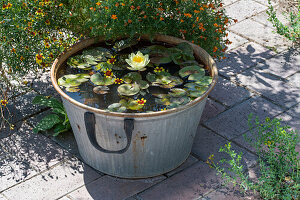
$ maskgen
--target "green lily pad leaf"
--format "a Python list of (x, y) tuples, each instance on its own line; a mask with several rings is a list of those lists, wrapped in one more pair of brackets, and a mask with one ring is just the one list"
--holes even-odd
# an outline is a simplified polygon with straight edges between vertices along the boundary
[(187, 66), (198, 65), (202, 68), (205, 66), (198, 64), (199, 63), (195, 60), (189, 60), (187, 61), (186, 61), (180, 64), (183, 66)]
[(185, 42), (179, 44), (175, 47), (179, 49), (186, 54), (193, 55), (193, 49), (191, 45)]
[(210, 85), (212, 81), (212, 77), (208, 76), (204, 76), (201, 80), (198, 80), (195, 82), (199, 85)]
[(68, 65), (72, 67), (75, 67), (79, 65), (79, 64), (84, 62), (84, 60), (82, 55), (78, 55), (76, 56), (70, 57), (67, 62)]
[(127, 107), (128, 109), (133, 110), (139, 110), (143, 108), (145, 106), (137, 103), (139, 102), (135, 101), (137, 100), (131, 99), (128, 101)]
[(80, 89), (77, 87), (66, 87), (66, 91), (69, 92), (78, 92)]
[(149, 55), (158, 54), (164, 54), (168, 52), (168, 48), (165, 47), (160, 45), (153, 45), (148, 47), (143, 51), (147, 54), (151, 54)]
[(172, 60), (170, 56), (166, 55), (160, 55), (150, 58), (151, 63), (158, 64), (156, 65), (170, 63)]
[(120, 103), (114, 103), (108, 106), (108, 110), (114, 112), (125, 112), (126, 111), (126, 107), (125, 107)]
[(149, 85), (146, 81), (142, 80), (138, 80), (136, 83), (139, 85), (140, 89), (146, 89), (150, 86)]
[(167, 79), (172, 81), (167, 84), (160, 84), (159, 86), (163, 88), (172, 88), (176, 86), (181, 85), (183, 82), (183, 80), (178, 77), (174, 76), (171, 76)]
[(184, 89), (178, 88), (172, 88), (174, 89), (170, 89), (169, 95), (173, 97), (181, 97), (186, 95), (187, 93)]
[(128, 96), (132, 96), (136, 94), (140, 91), (140, 88), (138, 84), (123, 84), (119, 86), (117, 90), (118, 91), (120, 95)]
[(99, 63), (97, 63), (95, 58), (93, 56), (87, 55), (85, 56), (84, 57), (84, 58), (87, 64), (92, 65), (96, 65)]
[(193, 73), (195, 74), (191, 74), (188, 78), (188, 80), (193, 81), (199, 81), (205, 77), (205, 74), (203, 73)]
[(183, 68), (179, 71), (179, 75), (182, 77), (185, 77), (192, 74), (196, 73), (200, 73), (204, 74), (205, 72), (205, 70), (197, 65), (192, 65), (194, 66), (188, 66)]
[(200, 96), (207, 90), (208, 86), (203, 86), (199, 85), (196, 83), (187, 83), (186, 85), (185, 83), (185, 88), (186, 86), (188, 94), (190, 97), (194, 97), (195, 98)]
[(171, 104), (170, 99), (169, 98), (165, 98), (159, 99), (160, 98), (155, 98), (155, 102), (158, 104), (167, 106)]
[(102, 62), (100, 63), (95, 66), (94, 67), (94, 68), (97, 72), (98, 70), (102, 71), (102, 72), (107, 70), (108, 69), (112, 69), (112, 65), (107, 63), (108, 62)]
[(127, 74), (123, 77), (124, 82), (128, 83), (135, 82), (141, 80), (142, 80), (142, 76), (137, 72), (131, 72)]
[(89, 70), (93, 68), (92, 67), (90, 64), (86, 63), (81, 63), (74, 68), (76, 68), (85, 70)]
[(186, 96), (181, 96), (183, 97), (171, 98), (170, 100), (171, 104), (174, 103), (174, 104), (183, 105), (188, 103), (192, 100), (190, 98)]
[(107, 94), (109, 90), (110, 89), (106, 86), (97, 86), (93, 88), (93, 92), (97, 94)]
[(146, 79), (150, 82), (155, 82), (157, 78), (157, 75), (155, 74), (153, 74), (149, 72), (146, 76)]
[(97, 73), (91, 76), (91, 82), (92, 82), (96, 85), (100, 85), (105, 86), (114, 84), (114, 82), (115, 78), (103, 77), (101, 74)]
[(112, 56), (112, 55), (108, 49), (101, 47), (97, 47), (89, 50), (82, 51), (84, 52), (82, 53), (84, 56), (87, 55), (93, 56), (95, 60), (99, 62), (100, 61), (104, 61), (108, 60), (105, 58), (111, 58)]
[(89, 80), (90, 76), (87, 74), (68, 74), (70, 75), (65, 75), (62, 77), (58, 79), (58, 83), (60, 86), (69, 87), (76, 87), (80, 85), (81, 83), (86, 82)]
[(166, 71), (163, 71), (159, 72), (154, 72), (158, 75), (166, 76), (170, 76), (172, 75), (168, 72)]

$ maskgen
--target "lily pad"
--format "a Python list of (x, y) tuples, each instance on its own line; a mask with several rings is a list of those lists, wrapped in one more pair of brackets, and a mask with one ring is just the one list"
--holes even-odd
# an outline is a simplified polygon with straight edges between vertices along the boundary
[(171, 97), (170, 102), (175, 104), (182, 105), (189, 103), (191, 100), (190, 98), (186, 96), (181, 96), (183, 97), (172, 98)]
[(138, 80), (136, 83), (139, 85), (140, 89), (147, 89), (149, 86), (148, 82), (147, 82), (143, 80)]
[(125, 112), (126, 111), (126, 107), (124, 106), (120, 103), (114, 103), (110, 105), (109, 105), (107, 109), (110, 111), (115, 112)]
[(155, 82), (157, 78), (157, 75), (155, 74), (153, 74), (149, 72), (146, 76), (146, 79), (150, 82)]
[(158, 64), (156, 65), (169, 63), (173, 60), (172, 59), (170, 56), (166, 55), (160, 55), (150, 58), (151, 63)]
[(66, 91), (69, 92), (78, 92), (80, 89), (77, 87), (66, 87)]
[(185, 85), (186, 89), (187, 88), (188, 95), (191, 97), (195, 97), (193, 98), (199, 97), (207, 90), (208, 86), (205, 86), (199, 85), (196, 83), (188, 83), (186, 84)]
[[(178, 77), (174, 76), (171, 76), (167, 79), (162, 79), (162, 83), (159, 84), (160, 87), (165, 88), (172, 88), (176, 86), (181, 85), (183, 82), (183, 80)], [(166, 81), (170, 83), (168, 83), (166, 85)], [(171, 80), (171, 82), (168, 81)]]
[(169, 97), (168, 96), (168, 94), (151, 94), (154, 96), (161, 99)]
[(110, 89), (106, 86), (97, 86), (93, 88), (93, 92), (97, 94), (107, 94), (109, 90)]
[(70, 75), (65, 75), (62, 77), (58, 79), (58, 85), (66, 87), (76, 87), (80, 85), (81, 83), (86, 82), (89, 80), (90, 76), (87, 74), (68, 74)]
[(138, 104), (139, 103), (135, 100), (130, 98), (131, 99), (125, 100), (126, 99), (121, 99), (119, 102), (122, 106), (128, 108), (126, 109), (134, 110), (138, 110), (142, 109), (144, 105)]
[(170, 89), (169, 95), (173, 97), (181, 97), (186, 95), (187, 93), (184, 89), (178, 88), (172, 88), (174, 89)]
[(103, 77), (101, 74), (97, 73), (95, 75), (94, 73), (91, 77), (91, 82), (92, 82), (96, 85), (100, 85), (105, 86), (114, 84), (114, 82), (115, 78), (109, 77)]
[(127, 74), (123, 77), (124, 82), (129, 83), (135, 82), (141, 80), (142, 80), (142, 76), (137, 72), (131, 72)]
[(188, 66), (183, 68), (179, 71), (179, 75), (182, 77), (186, 77), (186, 76), (196, 73), (202, 73), (203, 75), (205, 74), (205, 70), (197, 65), (192, 65), (194, 66)]
[(101, 61), (105, 61), (108, 59), (106, 58), (111, 58), (112, 56), (111, 52), (107, 49), (102, 47), (98, 47), (88, 50), (83, 51), (83, 54), (84, 56), (87, 55), (93, 56), (95, 60), (96, 61), (100, 62)]
[(162, 99), (156, 98), (155, 100), (156, 104), (164, 105), (167, 106), (171, 104), (170, 99), (166, 97), (167, 98), (160, 98)]
[(212, 82), (212, 77), (208, 76), (204, 76), (201, 80), (197, 80), (196, 83), (199, 85), (210, 85)]
[(132, 96), (136, 94), (140, 91), (140, 88), (138, 84), (123, 84), (119, 86), (117, 90), (118, 91), (120, 95), (128, 96)]
[(82, 55), (78, 55), (76, 56), (71, 57), (67, 60), (67, 64), (72, 67), (75, 67), (79, 65), (79, 64), (84, 62), (83, 56)]
[(95, 61), (97, 60), (92, 56), (90, 55), (86, 55), (85, 57), (84, 55), (84, 60), (85, 60), (87, 64), (92, 65), (96, 65), (99, 63)]

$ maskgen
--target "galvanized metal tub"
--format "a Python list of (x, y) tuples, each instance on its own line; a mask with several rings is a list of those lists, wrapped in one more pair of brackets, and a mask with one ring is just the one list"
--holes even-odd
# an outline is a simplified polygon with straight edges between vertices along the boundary
[[(122, 113), (110, 112), (91, 107), (78, 102), (71, 98), (61, 90), (57, 83), (57, 72), (64, 62), (72, 55), (92, 45), (104, 42), (104, 39), (97, 39), (93, 38), (82, 41), (75, 45), (67, 51), (62, 54), (54, 61), (51, 72), (51, 78), (54, 88), (58, 91), (61, 96), (71, 124), (77, 143), (79, 151), (85, 162), (94, 168), (104, 173), (118, 177), (129, 178), (140, 178), (151, 177), (166, 173), (178, 167), (186, 160), (190, 153), (192, 147), (193, 141), (206, 101), (208, 95), (216, 84), (217, 78), (217, 70), (215, 62), (207, 52), (198, 46), (190, 43), (194, 50), (194, 54), (197, 60), (201, 61), (206, 65), (213, 79), (212, 83), (206, 92), (200, 97), (183, 106), (169, 110), (150, 113)], [(161, 35), (157, 35), (153, 40), (174, 45), (187, 41), (172, 37)], [(143, 36), (141, 40), (148, 40), (148, 36)]]

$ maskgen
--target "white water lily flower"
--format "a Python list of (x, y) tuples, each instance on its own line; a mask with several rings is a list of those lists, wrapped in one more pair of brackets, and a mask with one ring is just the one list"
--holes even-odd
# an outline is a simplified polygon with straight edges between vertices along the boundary
[(129, 55), (129, 59), (125, 59), (125, 60), (130, 66), (131, 67), (126, 67), (130, 70), (135, 70), (142, 71), (146, 70), (146, 65), (150, 62), (149, 55), (143, 55), (139, 50), (136, 54), (132, 53)]

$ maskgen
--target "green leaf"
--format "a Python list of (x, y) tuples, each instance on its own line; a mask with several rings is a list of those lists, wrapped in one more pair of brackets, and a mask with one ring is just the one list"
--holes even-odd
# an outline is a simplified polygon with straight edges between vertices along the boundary
[(115, 78), (110, 78), (104, 77), (99, 73), (95, 73), (97, 74), (93, 74), (91, 77), (91, 83), (92, 81), (95, 85), (99, 85), (106, 86), (114, 84), (114, 82)]
[(205, 70), (199, 66), (197, 65), (191, 65), (193, 66), (189, 66), (182, 68), (179, 72), (179, 74), (182, 78), (192, 74), (197, 73), (205, 74)]
[(64, 110), (63, 104), (61, 102), (54, 98), (50, 98), (43, 96), (38, 95), (38, 96), (35, 97), (32, 102), (34, 104), (36, 104), (49, 107)]
[(61, 133), (68, 131), (70, 128), (68, 126), (61, 124), (57, 124), (54, 129), (54, 133), (53, 136), (55, 137)]
[(140, 90), (140, 88), (138, 84), (123, 84), (119, 86), (117, 90), (118, 91), (120, 95), (129, 96), (131, 96), (137, 94)]
[(142, 76), (137, 72), (129, 72), (131, 73), (127, 73), (123, 78), (124, 82), (129, 83), (135, 82), (141, 80), (142, 80)]
[(59, 116), (55, 114), (50, 114), (46, 116), (37, 124), (37, 125), (33, 130), (34, 133), (38, 133), (40, 131), (45, 131), (50, 129), (55, 125), (62, 122), (61, 121), (61, 120)]
[(183, 52), (188, 55), (193, 55), (193, 49), (191, 45), (185, 42), (179, 44), (175, 47), (181, 50)]

